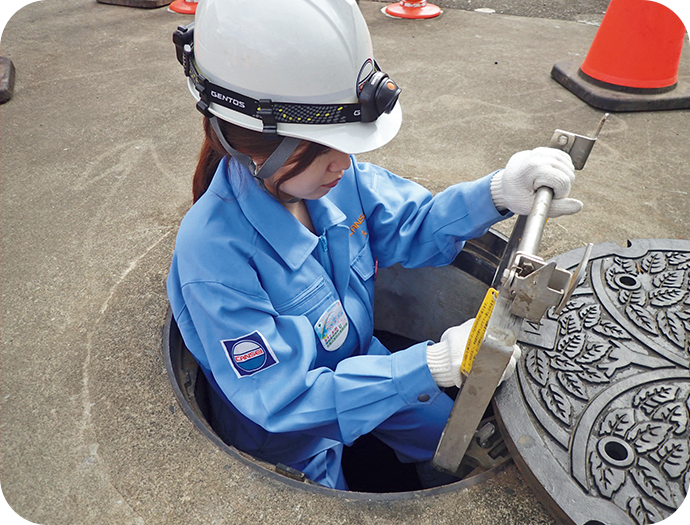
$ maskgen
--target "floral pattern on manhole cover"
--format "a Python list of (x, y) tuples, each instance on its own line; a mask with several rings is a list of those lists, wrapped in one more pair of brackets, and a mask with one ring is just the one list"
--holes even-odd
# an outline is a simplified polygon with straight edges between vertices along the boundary
[[(690, 242), (679, 240), (638, 240), (625, 249), (609, 243), (595, 246), (586, 274), (566, 306), (556, 315), (552, 308), (540, 323), (525, 322), (519, 339), (524, 353), (517, 373), (495, 396), (496, 409), (515, 460), (528, 482), (560, 523), (641, 524), (661, 522), (679, 507), (690, 490)], [(559, 266), (572, 269), (578, 264), (582, 249), (555, 258)]]

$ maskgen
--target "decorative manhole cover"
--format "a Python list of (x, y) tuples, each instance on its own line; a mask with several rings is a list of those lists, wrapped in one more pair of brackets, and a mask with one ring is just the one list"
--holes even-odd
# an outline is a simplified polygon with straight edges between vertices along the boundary
[[(551, 310), (539, 324), (525, 322), (520, 337), (523, 355), (517, 374), (497, 392), (494, 404), (514, 459), (533, 490), (560, 523), (583, 525), (640, 525), (659, 522), (673, 514), (690, 490), (690, 242), (681, 240), (637, 240), (626, 249), (610, 243), (595, 246), (584, 278), (567, 305), (557, 316)], [(583, 248), (555, 258), (559, 266), (573, 270), (583, 255)]]

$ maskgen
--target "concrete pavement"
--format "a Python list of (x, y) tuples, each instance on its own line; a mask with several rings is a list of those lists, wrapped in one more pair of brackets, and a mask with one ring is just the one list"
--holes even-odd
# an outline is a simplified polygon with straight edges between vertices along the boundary
[[(162, 9), (140, 10), (81, 0), (46, 0), (24, 7), (8, 24), (2, 36), (2, 55), (13, 60), (17, 73), (13, 99), (0, 108), (2, 335), (0, 385), (1, 479), (3, 494), (15, 511), (32, 522), (47, 524), (293, 523), (336, 524), (547, 524), (553, 522), (513, 467), (481, 484), (455, 491), (417, 493), (405, 498), (370, 497), (364, 499), (296, 488), (230, 457), (203, 438), (178, 407), (166, 375), (160, 349), (167, 305), (164, 284), (178, 223), (191, 203), (190, 180), (201, 138), (200, 122), (170, 40), (174, 28), (192, 19)], [(381, 3), (361, 1), (379, 63), (402, 87), (403, 129), (391, 144), (359, 158), (376, 162), (435, 191), (503, 167), (513, 152), (546, 144), (556, 127), (588, 135), (603, 113), (588, 106), (549, 78), (551, 65), (562, 60), (582, 61), (596, 32), (594, 25), (569, 21), (486, 14), (447, 9), (440, 18), (427, 21), (397, 21), (381, 15)], [(688, 199), (690, 188), (690, 111), (612, 114), (572, 193), (586, 205), (579, 215), (550, 221), (542, 245), (542, 256), (550, 257), (590, 242), (612, 241), (622, 244), (633, 238), (690, 238)], [(690, 83), (690, 52), (686, 43), (680, 69), (681, 81)], [(508, 234), (510, 223), (496, 228)]]

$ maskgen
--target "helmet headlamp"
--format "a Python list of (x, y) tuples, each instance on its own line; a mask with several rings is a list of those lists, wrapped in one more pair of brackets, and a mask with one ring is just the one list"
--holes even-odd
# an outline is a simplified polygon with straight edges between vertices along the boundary
[(361, 106), (362, 122), (373, 122), (380, 116), (385, 113), (390, 113), (398, 100), (401, 90), (393, 80), (389, 78), (387, 74), (377, 69), (370, 77), (364, 85), (359, 95), (359, 101)]

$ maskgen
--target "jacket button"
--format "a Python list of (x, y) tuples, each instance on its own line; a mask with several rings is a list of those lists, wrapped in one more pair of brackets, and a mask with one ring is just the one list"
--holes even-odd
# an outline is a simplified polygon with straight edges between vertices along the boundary
[(418, 397), (418, 401), (423, 402), (427, 402), (430, 398), (430, 396), (426, 394), (423, 394)]

